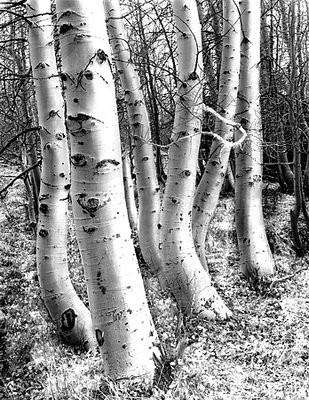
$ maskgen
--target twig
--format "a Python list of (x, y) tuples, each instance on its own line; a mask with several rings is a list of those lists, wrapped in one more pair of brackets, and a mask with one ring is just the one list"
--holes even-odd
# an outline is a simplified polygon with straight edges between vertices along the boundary
[(208, 132), (202, 131), (196, 132), (195, 134), (182, 137), (176, 140), (171, 141), (168, 145), (162, 145), (154, 143), (136, 135), (132, 135), (135, 140), (138, 140), (145, 144), (148, 144), (160, 148), (168, 148), (174, 144), (176, 144), (181, 141), (186, 140), (191, 137), (202, 134), (203, 135), (209, 135), (221, 142), (227, 147), (233, 149), (239, 146), (244, 142), (248, 135), (244, 128), (242, 127), (240, 123), (233, 121), (223, 117), (217, 112), (210, 107), (203, 104), (203, 108), (205, 112), (208, 112), (214, 115), (219, 119), (224, 122), (228, 125), (232, 126), (239, 130), (242, 135), (236, 142), (232, 142), (225, 139), (219, 135), (211, 131), (206, 131)]
[(308, 270), (308, 266), (304, 267), (302, 267), (297, 270), (292, 274), (286, 275), (280, 278), (277, 278), (273, 279), (269, 288), (270, 289), (271, 289), (278, 283), (280, 283), (290, 279), (296, 276), (297, 274), (306, 270)]
[(41, 128), (39, 127), (33, 127), (22, 131), (17, 134), (4, 145), (0, 150), (0, 154), (1, 154), (8, 148), (9, 148), (11, 144), (15, 142), (20, 136), (29, 132), (36, 131), (40, 131)]
[(13, 178), (8, 184), (1, 189), (0, 190), (0, 195), (5, 192), (6, 192), (7, 189), (15, 183), (15, 181), (21, 178), (29, 172), (35, 168), (39, 165), (41, 164), (42, 158), (40, 158), (37, 162), (29, 167), (23, 171), (18, 175)]

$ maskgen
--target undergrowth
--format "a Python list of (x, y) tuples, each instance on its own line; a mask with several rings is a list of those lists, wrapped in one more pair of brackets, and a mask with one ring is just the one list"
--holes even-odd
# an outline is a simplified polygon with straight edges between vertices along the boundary
[[(234, 202), (231, 197), (221, 199), (214, 217), (207, 240), (207, 256), (210, 272), (217, 290), (234, 314), (228, 321), (211, 322), (191, 318), (183, 319), (169, 293), (162, 293), (155, 278), (151, 276), (139, 255), (149, 304), (161, 343), (162, 360), (158, 362), (154, 388), (150, 389), (133, 383), (119, 384), (103, 376), (102, 360), (97, 352), (86, 353), (63, 344), (54, 329), (40, 298), (35, 261), (35, 238), (26, 218), (26, 203), (21, 182), (17, 182), (0, 205), (0, 309), (7, 315), (6, 335), (0, 337), (0, 398), (4, 400), (66, 400), (136, 399), (169, 400), (244, 400), (249, 399), (296, 400), (309, 399), (309, 374), (307, 366), (309, 358), (309, 346), (307, 337), (309, 329), (308, 284), (309, 273), (306, 259), (295, 258), (289, 230), (289, 210), (294, 202), (291, 196), (276, 192), (276, 204), (270, 199), (264, 200), (267, 233), (271, 241), (276, 267), (276, 277), (272, 280), (249, 283), (239, 274), (237, 244), (234, 219)], [(76, 246), (74, 231), (71, 226), (69, 237), (69, 259), (72, 278), (79, 295), (87, 302), (84, 279)]]

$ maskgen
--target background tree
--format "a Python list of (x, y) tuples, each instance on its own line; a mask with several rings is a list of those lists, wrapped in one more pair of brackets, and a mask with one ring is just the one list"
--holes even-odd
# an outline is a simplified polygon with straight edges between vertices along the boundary
[(264, 169), (267, 176), (270, 180), (272, 176), (279, 176), (279, 183), (282, 190), (293, 191), (294, 181), (293, 173), (291, 169), (292, 162), (290, 158), (291, 150), (290, 151), (291, 143), (286, 137), (284, 118), (286, 111), (286, 100), (283, 94), (285, 86), (284, 81), (286, 75), (280, 57), (284, 47), (283, 45), (284, 41), (281, 34), (280, 28), (280, 24), (275, 23), (275, 18), (277, 11), (273, 1), (268, 4), (264, 1), (262, 5), (261, 32), (261, 99), (261, 106), (263, 130), (265, 138), (264, 157)]
[(33, 100), (33, 87), (30, 80), (30, 69), (29, 54), (27, 44), (27, 24), (23, 2), (7, 2), (1, 6), (0, 12), (1, 20), (1, 43), (0, 62), (1, 76), (0, 80), (1, 102), (1, 132), (0, 139), (1, 143), (0, 158), (3, 163), (22, 169), (24, 173), (19, 176), (24, 179), (29, 202), (28, 207), (28, 213), (31, 226), (35, 228), (38, 211), (38, 195), (40, 180), (39, 159), (37, 155), (38, 145), (38, 130), (36, 112)]
[(308, 125), (306, 92), (308, 84), (308, 77), (307, 68), (308, 64), (307, 49), (307, 39), (308, 29), (304, 23), (308, 11), (304, 3), (296, 1), (290, 2), (283, 1), (277, 2), (264, 0), (263, 4), (262, 33), (264, 39), (262, 45), (262, 67), (265, 72), (261, 74), (261, 97), (263, 126), (266, 143), (264, 154), (266, 173), (267, 179), (278, 181), (274, 166), (278, 165), (279, 181), (282, 190), (288, 190), (295, 193), (295, 205), (291, 213), (292, 229), (296, 253), (300, 255), (306, 250), (302, 242), (306, 241), (301, 232), (307, 232), (308, 219), (304, 196), (307, 185), (306, 171), (308, 163), (307, 138)]
[(136, 175), (139, 209), (138, 219), (139, 217), (138, 230), (139, 242), (144, 259), (154, 273), (161, 276), (162, 262), (159, 252), (159, 229), (158, 229), (160, 213), (160, 188), (157, 180), (153, 147), (151, 143), (152, 137), (150, 123), (138, 73), (136, 68), (132, 62), (128, 39), (125, 30), (121, 14), (118, 0), (107, 0), (104, 2), (107, 21), (107, 25), (113, 51), (113, 55), (120, 78), (124, 94), (125, 102), (132, 136), (134, 140), (134, 160)]
[(143, 3), (139, 0), (128, 2), (127, 6), (129, 13), (134, 18), (127, 18), (127, 27), (131, 55), (139, 75), (148, 113), (152, 136), (152, 141), (158, 145), (154, 147), (156, 162), (157, 179), (162, 186), (166, 180), (165, 168), (166, 150), (160, 146), (168, 143), (173, 122), (175, 103), (174, 99), (177, 81), (176, 77), (177, 73), (176, 68), (175, 54), (176, 48), (172, 18), (171, 2), (164, 0), (157, 0), (152, 2)]
[(302, 11), (293, 0), (289, 6), (289, 13), (290, 25), (288, 22), (284, 1), (280, 0), (280, 4), (282, 15), (282, 25), (289, 58), (289, 90), (288, 95), (289, 99), (288, 106), (288, 118), (289, 128), (292, 135), (294, 144), (293, 149), (294, 190), (295, 200), (294, 207), (290, 210), (291, 218), (291, 226), (293, 239), (297, 256), (302, 256), (304, 252), (302, 241), (298, 229), (300, 214), (302, 210), (309, 226), (309, 218), (304, 200), (303, 186), (302, 167), (301, 159), (302, 157), (302, 140), (303, 138), (302, 131), (308, 131), (308, 127), (305, 119), (303, 113), (300, 84), (303, 84), (299, 71), (302, 63), (298, 56), (298, 47), (301, 46), (301, 41), (299, 27), (299, 19), (297, 22), (297, 15)]

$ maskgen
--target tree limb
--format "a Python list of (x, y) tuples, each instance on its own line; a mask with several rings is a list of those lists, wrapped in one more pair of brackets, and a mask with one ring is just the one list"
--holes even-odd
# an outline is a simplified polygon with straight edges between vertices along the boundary
[(1, 154), (8, 148), (9, 148), (12, 143), (22, 135), (32, 131), (40, 131), (41, 128), (39, 127), (34, 127), (22, 131), (17, 134), (11, 139), (8, 142), (5, 146), (0, 149), (0, 154)]
[(286, 275), (280, 278), (274, 278), (271, 283), (269, 289), (271, 289), (277, 284), (285, 281), (290, 279), (294, 277), (301, 272), (308, 270), (308, 266), (307, 264), (304, 268), (303, 266), (296, 270), (294, 273)]
[(42, 159), (41, 157), (37, 162), (26, 169), (16, 176), (6, 185), (4, 187), (0, 189), (0, 195), (1, 197), (2, 193), (5, 193), (4, 197), (5, 197), (7, 189), (13, 185), (18, 179), (20, 179), (29, 172), (35, 168), (41, 163)]

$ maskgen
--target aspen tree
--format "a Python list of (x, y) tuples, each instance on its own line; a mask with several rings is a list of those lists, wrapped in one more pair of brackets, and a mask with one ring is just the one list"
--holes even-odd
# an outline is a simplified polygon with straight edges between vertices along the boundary
[(121, 159), (121, 150), (115, 94), (103, 5), (101, 0), (93, 0), (89, 2), (72, 0), (57, 0), (57, 11), (63, 67), (62, 79), (64, 84), (67, 103), (67, 116), (66, 121), (71, 141), (72, 186), (71, 193), (76, 233), (85, 273), (91, 314), (96, 336), (104, 362), (105, 373), (115, 379), (119, 379), (131, 377), (152, 379), (154, 373), (153, 350), (153, 338), (155, 334), (136, 257), (132, 240), (125, 200)]
[(236, 228), (240, 253), (240, 260), (241, 270), (247, 277), (258, 278), (272, 275), (274, 271), (274, 263), (267, 239), (264, 224), (262, 205), (262, 132), (259, 97), (260, 32), (260, 1), (254, 0), (248, 0), (239, 2), (242, 26), (241, 57), (237, 115), (248, 135), (242, 147), (236, 149)]
[(138, 224), (138, 232), (141, 251), (146, 262), (154, 273), (160, 275), (162, 268), (162, 261), (159, 252), (159, 231), (158, 227), (160, 212), (160, 188), (157, 179), (154, 155), (152, 146), (149, 142), (151, 141), (151, 132), (149, 120), (141, 85), (137, 70), (132, 62), (131, 53), (120, 10), (119, 0), (105, 0), (104, 3), (107, 20), (107, 25), (113, 51), (113, 55), (121, 81), (124, 93), (126, 106), (132, 135), (134, 139), (134, 159), (136, 170), (137, 187), (139, 203)]
[[(192, 224), (196, 250), (203, 265), (207, 271), (207, 262), (205, 256), (205, 242), (209, 224), (217, 204), (228, 166), (231, 147), (218, 139), (214, 138), (210, 150), (210, 155), (201, 180), (196, 191), (193, 208)], [(237, 1), (232, 0), (225, 0), (223, 3), (223, 34), (222, 55), (218, 100), (218, 112), (225, 118), (230, 120), (234, 119), (236, 107), (239, 76), (240, 54), (240, 19)], [(228, 125), (222, 120), (217, 118), (215, 125), (215, 133), (227, 141), (233, 141), (234, 131), (234, 127)]]
[(68, 199), (70, 184), (70, 173), (64, 119), (64, 107), (56, 64), (53, 42), (53, 26), (51, 21), (49, 0), (28, 0), (28, 8), (31, 25), (29, 34), (30, 52), (33, 76), (35, 86), (39, 120), (41, 127), (42, 170), (39, 203), (39, 219), (37, 232), (37, 264), (42, 298), (52, 319), (63, 337), (71, 344), (83, 345), (88, 348), (95, 347), (96, 344), (89, 311), (78, 297), (72, 285), (69, 275), (67, 259)]
[(202, 86), (201, 33), (195, 0), (175, 0), (172, 2), (177, 35), (178, 57), (178, 69), (179, 84), (176, 105), (174, 125), (172, 135), (172, 143), (169, 149), (168, 174), (164, 196), (161, 223), (161, 242), (164, 260), (164, 273), (171, 290), (175, 296), (181, 310), (186, 314), (194, 313), (203, 318), (225, 318), (230, 313), (212, 285), (208, 274), (203, 268), (195, 251), (191, 227), (191, 217), (196, 175), (197, 159), (199, 149), (202, 107)]

